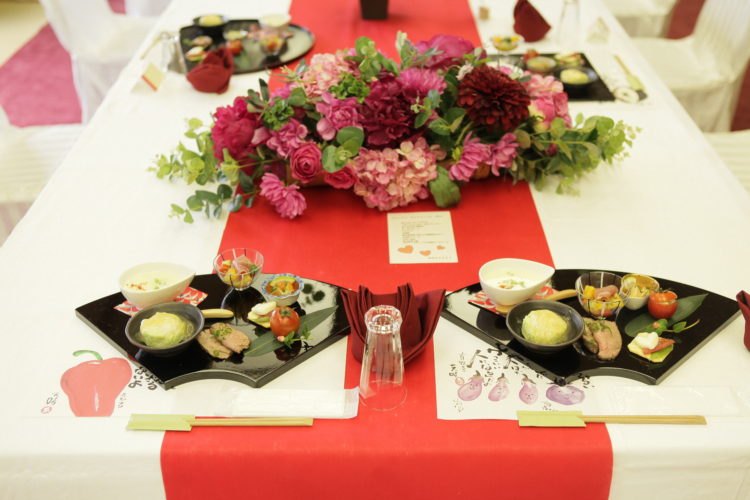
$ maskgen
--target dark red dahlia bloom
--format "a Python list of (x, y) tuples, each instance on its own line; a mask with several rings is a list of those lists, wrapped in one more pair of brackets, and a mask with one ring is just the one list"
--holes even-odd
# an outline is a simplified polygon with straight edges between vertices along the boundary
[(214, 124), (211, 130), (211, 138), (214, 144), (214, 155), (220, 161), (224, 160), (223, 151), (225, 147), (235, 160), (243, 160), (248, 153), (254, 153), (258, 140), (263, 127), (259, 114), (248, 112), (246, 100), (242, 97), (237, 97), (231, 106), (219, 108), (214, 112)]
[(368, 146), (379, 146), (396, 145), (411, 133), (414, 119), (414, 113), (411, 109), (411, 102), (403, 93), (402, 84), (392, 75), (382, 76), (372, 84), (370, 93), (364, 102), (360, 110), (361, 121), (366, 133)]
[(530, 98), (522, 84), (504, 74), (497, 68), (485, 65), (476, 67), (462, 79), (458, 86), (458, 93), (457, 104), (466, 110), (467, 114), (475, 124), (485, 127), (492, 132), (513, 131), (529, 117), (529, 110)]

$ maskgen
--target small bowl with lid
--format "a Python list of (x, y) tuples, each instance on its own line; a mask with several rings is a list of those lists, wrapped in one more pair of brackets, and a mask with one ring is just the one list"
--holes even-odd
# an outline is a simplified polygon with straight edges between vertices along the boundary
[(528, 260), (512, 258), (503, 258), (490, 261), (481, 266), (479, 270), (479, 278), (482, 290), (497, 305), (512, 306), (533, 297), (551, 278), (554, 273), (554, 268), (541, 263)]

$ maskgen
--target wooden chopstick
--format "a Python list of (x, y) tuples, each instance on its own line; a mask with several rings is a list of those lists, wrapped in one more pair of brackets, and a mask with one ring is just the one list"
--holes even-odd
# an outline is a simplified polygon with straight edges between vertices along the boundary
[(706, 425), (706, 420), (704, 416), (698, 415), (582, 415), (580, 418), (585, 422), (615, 423), (632, 424), (673, 424), (696, 425)]

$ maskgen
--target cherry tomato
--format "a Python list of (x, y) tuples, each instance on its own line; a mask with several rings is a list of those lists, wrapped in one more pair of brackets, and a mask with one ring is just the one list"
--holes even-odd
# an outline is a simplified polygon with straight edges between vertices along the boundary
[(242, 41), (240, 40), (229, 40), (231, 41), (227, 41), (226, 45), (227, 47), (233, 55), (237, 55), (238, 54), (243, 50)]
[(648, 302), (648, 309), (650, 314), (657, 319), (663, 319), (671, 317), (675, 312), (677, 308), (677, 296), (673, 291), (656, 292), (650, 296)]
[(300, 319), (298, 313), (293, 309), (289, 307), (277, 307), (272, 313), (270, 319), (270, 327), (273, 333), (277, 336), (286, 336), (291, 332), (298, 330), (300, 323)]

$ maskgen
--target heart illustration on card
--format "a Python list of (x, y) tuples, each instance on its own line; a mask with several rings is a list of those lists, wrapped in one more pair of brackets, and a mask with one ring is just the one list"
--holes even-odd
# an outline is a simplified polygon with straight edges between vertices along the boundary
[(430, 250), (426, 250), (418, 252), (424, 256), (428, 256), (432, 253), (431, 252)]
[(443, 250), (446, 248), (442, 245), (437, 245), (437, 250)]
[(408, 245), (403, 247), (398, 248), (398, 250), (399, 252), (409, 254), (413, 252), (413, 247), (412, 245)]

